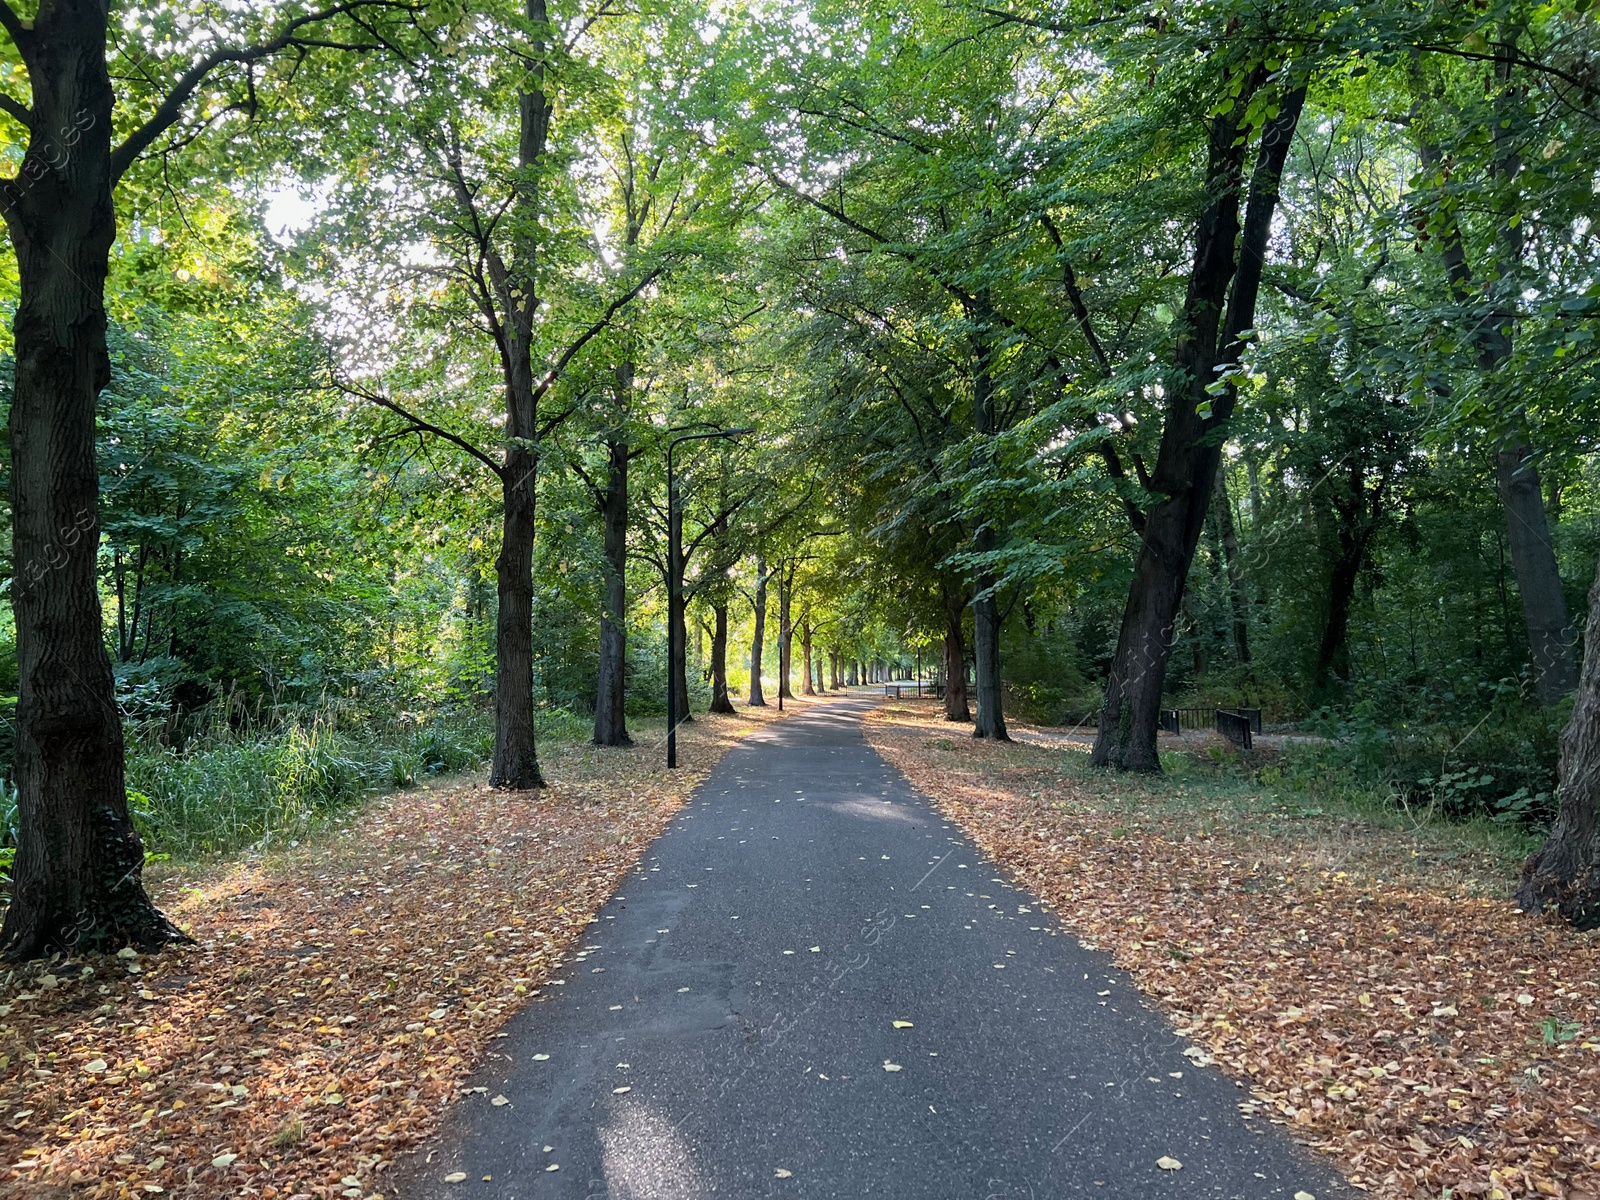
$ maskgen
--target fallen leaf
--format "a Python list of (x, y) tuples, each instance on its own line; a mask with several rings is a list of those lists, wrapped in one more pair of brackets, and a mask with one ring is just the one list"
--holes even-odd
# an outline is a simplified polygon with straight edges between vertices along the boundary
[(1174, 1171), (1182, 1169), (1183, 1164), (1178, 1160), (1169, 1156), (1163, 1156), (1157, 1160), (1156, 1165), (1163, 1170)]
[(490, 1100), (491, 1105), (498, 1107), (504, 1106), (510, 1104), (509, 1099), (502, 1094), (498, 1094)]
[(467, 1177), (466, 1171), (457, 1171), (448, 1174), (443, 1177), (443, 1181), (447, 1183), (457, 1183), (465, 1181)]
[(912, 1021), (902, 1020), (895, 1020), (891, 1023), (894, 1029), (908, 1029), (914, 1027)]
[(792, 1177), (792, 1173), (790, 1170), (782, 1168), (777, 1168), (774, 1172), (775, 1178), (786, 1179)]

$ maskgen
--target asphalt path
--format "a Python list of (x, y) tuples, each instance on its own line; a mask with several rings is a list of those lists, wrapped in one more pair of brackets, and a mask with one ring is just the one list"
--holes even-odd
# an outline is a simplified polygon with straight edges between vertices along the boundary
[(1272, 1123), (1240, 1113), (1246, 1095), (1150, 1008), (1104, 953), (1086, 949), (1028, 894), (1014, 887), (863, 741), (861, 719), (874, 700), (850, 696), (815, 705), (732, 748), (597, 919), (551, 985), (511, 1021), (432, 1148), (397, 1173), (399, 1195), (419, 1198), (681, 1200), (708, 1196), (1043, 1200), (1048, 1197), (1331, 1200), (1355, 1195)]

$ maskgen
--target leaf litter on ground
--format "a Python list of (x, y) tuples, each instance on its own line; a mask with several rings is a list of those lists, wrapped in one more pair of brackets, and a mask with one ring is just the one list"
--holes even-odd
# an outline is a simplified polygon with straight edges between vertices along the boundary
[(738, 716), (701, 718), (680, 730), (681, 770), (664, 770), (658, 733), (626, 751), (559, 743), (543, 747), (549, 789), (511, 794), (473, 783), (424, 787), (376, 801), (351, 821), (293, 849), (150, 878), (157, 901), (196, 943), (150, 955), (123, 952), (20, 967), (0, 977), (0, 1195), (11, 1197), (371, 1197), (383, 1194), (383, 1173), (398, 1155), (426, 1138), (512, 1012), (532, 998), (549, 995), (596, 913), (718, 758), (740, 738), (779, 717), (771, 710), (742, 710)]
[(1186, 1052), (1198, 1067), (1212, 1062), (1248, 1087), (1240, 1106), (1245, 1115), (1277, 1123), (1331, 1160), (1355, 1186), (1391, 1200), (1535, 1197), (1600, 1200), (1600, 938), (1517, 912), (1509, 900), (1513, 876), (1480, 855), (1453, 874), (1457, 854), (1440, 852), (1433, 877), (1414, 868), (1430, 847), (1377, 831), (1341, 830), (1332, 850), (1287, 825), (1272, 826), (1178, 803), (1144, 803), (1156, 790), (1181, 784), (1084, 772), (1083, 749), (953, 739), (932, 702), (886, 702), (867, 718), (868, 740), (989, 855), (1053, 908), (1062, 924), (1089, 946), (1109, 953), (1194, 1045)]

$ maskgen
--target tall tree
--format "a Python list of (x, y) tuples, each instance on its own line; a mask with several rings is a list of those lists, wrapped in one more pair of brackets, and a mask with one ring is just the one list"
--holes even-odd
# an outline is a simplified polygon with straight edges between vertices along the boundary
[[(21, 295), (14, 323), (15, 389), (9, 424), (19, 686), (16, 763), (20, 829), (11, 905), (0, 933), (0, 948), (10, 958), (27, 958), (55, 950), (158, 945), (179, 935), (148, 900), (141, 883), (143, 851), (127, 811), (123, 734), (102, 627), (96, 572), (100, 526), (95, 444), (96, 400), (109, 379), (105, 290), (117, 222), (115, 190), (141, 155), (189, 118), (201, 99), (236, 87), (242, 112), (255, 103), (267, 67), (285, 51), (299, 58), (329, 46), (378, 49), (384, 15), (413, 8), (396, 0), (350, 0), (318, 10), (241, 16), (222, 28), (238, 42), (218, 45), (214, 13), (178, 10), (179, 35), (168, 40), (149, 25), (112, 46), (108, 0), (46, 0), (29, 21), (0, 1), (0, 24), (23, 65), (31, 96), (0, 98), (0, 112), (26, 130), (28, 145), (18, 176), (0, 182), (0, 207), (17, 259)], [(126, 57), (132, 65), (117, 72), (134, 90), (137, 119), (121, 114), (108, 60)], [(174, 139), (173, 150), (202, 132), (195, 128)]]
[[(1253, 103), (1268, 84), (1267, 73), (1258, 59), (1231, 67), (1232, 92), (1209, 120), (1203, 206), (1194, 228), (1194, 257), (1172, 357), (1173, 374), (1158, 456), (1149, 491), (1163, 497), (1144, 517), (1140, 548), (1124, 612), (1091, 763), (1141, 771), (1159, 771), (1155, 738), (1167, 666), (1189, 570), (1212, 498), (1221, 437), (1237, 396), (1232, 382), (1217, 384), (1216, 367), (1238, 361), (1253, 322), (1282, 172), (1306, 96), (1303, 80), (1272, 88), (1270, 104)], [(1252, 141), (1260, 143), (1240, 223), (1244, 165)], [(1252, 138), (1248, 113), (1259, 113), (1259, 138)]]

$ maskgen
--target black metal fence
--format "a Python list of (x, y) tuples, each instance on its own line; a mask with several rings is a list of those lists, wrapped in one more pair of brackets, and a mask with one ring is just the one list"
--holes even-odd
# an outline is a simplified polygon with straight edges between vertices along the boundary
[(1190, 730), (1212, 728), (1223, 734), (1221, 715), (1224, 711), (1246, 721), (1250, 734), (1262, 733), (1262, 712), (1260, 708), (1238, 707), (1223, 709), (1189, 707), (1185, 708), (1164, 708), (1159, 711), (1158, 727), (1163, 731), (1181, 735), (1184, 729)]
[(1252, 750), (1253, 725), (1259, 729), (1259, 710), (1255, 710), (1255, 718), (1253, 722), (1248, 710), (1238, 710), (1216, 709), (1215, 714), (1215, 727), (1217, 732), (1246, 751)]

